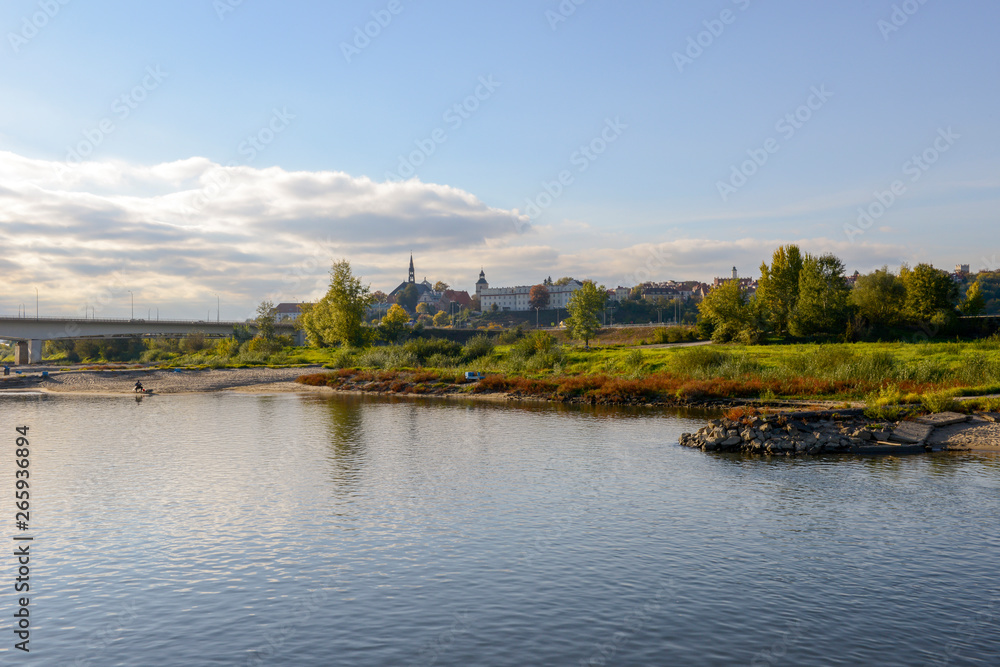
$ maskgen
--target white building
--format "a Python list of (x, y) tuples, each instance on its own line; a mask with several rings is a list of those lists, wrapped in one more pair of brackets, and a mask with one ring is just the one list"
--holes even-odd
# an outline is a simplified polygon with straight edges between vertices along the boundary
[[(483, 312), (489, 311), (494, 303), (500, 311), (528, 311), (532, 309), (529, 302), (531, 285), (525, 286), (490, 288), (482, 270), (479, 279), (476, 284), (476, 293), (480, 300), (480, 307)], [(582, 282), (574, 280), (565, 285), (547, 285), (550, 297), (548, 309), (565, 308), (570, 298), (574, 292), (582, 287)]]

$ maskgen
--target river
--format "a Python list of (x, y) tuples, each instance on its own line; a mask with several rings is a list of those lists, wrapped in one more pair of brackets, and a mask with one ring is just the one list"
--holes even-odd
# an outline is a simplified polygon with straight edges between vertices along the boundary
[[(9, 446), (2, 477), (13, 496), (15, 425), (29, 425), (31, 489), (30, 665), (640, 665), (999, 664), (1000, 654), (1000, 459), (996, 455), (949, 454), (894, 458), (751, 458), (707, 454), (677, 446), (678, 435), (702, 426), (703, 418), (666, 411), (327, 396), (218, 393), (144, 397), (0, 395), (0, 423)], [(21, 663), (13, 630), (15, 557), (6, 556), (0, 664)], [(13, 502), (8, 502), (8, 540), (15, 535)]]

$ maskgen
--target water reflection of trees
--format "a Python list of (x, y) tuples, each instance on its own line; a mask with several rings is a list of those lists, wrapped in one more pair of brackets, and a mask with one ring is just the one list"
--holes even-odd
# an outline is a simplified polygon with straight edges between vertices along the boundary
[(354, 487), (358, 482), (368, 453), (363, 438), (364, 429), (363, 424), (364, 410), (362, 397), (342, 396), (327, 401), (324, 415), (327, 422), (329, 444), (327, 458), (331, 465), (331, 476), (338, 490)]

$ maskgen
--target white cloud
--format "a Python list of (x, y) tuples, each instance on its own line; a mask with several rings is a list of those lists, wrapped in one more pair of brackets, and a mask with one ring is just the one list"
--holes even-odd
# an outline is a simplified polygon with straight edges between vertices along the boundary
[(405, 278), (409, 253), (413, 251), (418, 279), (443, 280), (458, 289), (472, 290), (481, 266), (492, 285), (529, 284), (566, 275), (594, 279), (611, 286), (646, 279), (711, 279), (736, 265), (742, 275), (754, 275), (778, 244), (797, 243), (809, 253), (833, 252), (861, 271), (887, 263), (894, 267), (910, 255), (902, 245), (877, 242), (876, 235), (855, 244), (828, 238), (759, 238), (725, 236), (726, 230), (716, 231), (722, 238), (678, 238), (689, 229), (708, 237), (710, 230), (696, 220), (677, 220), (641, 237), (627, 236), (628, 227), (609, 229), (581, 219), (552, 222), (517, 233), (510, 211), (489, 207), (474, 195), (452, 187), (418, 182), (382, 183), (333, 171), (311, 172), (221, 166), (201, 157), (151, 166), (99, 161), (73, 166), (0, 152), (0, 246), (6, 249), (0, 269), (4, 277), (0, 311), (13, 312), (38, 291), (48, 314), (82, 313), (86, 304), (98, 306), (99, 314), (118, 317), (129, 313), (128, 289), (135, 294), (137, 313), (159, 305), (163, 316), (202, 318), (220, 293), (224, 318), (246, 318), (260, 300), (309, 300), (325, 291), (331, 260), (346, 256), (358, 274), (377, 289), (389, 290)]

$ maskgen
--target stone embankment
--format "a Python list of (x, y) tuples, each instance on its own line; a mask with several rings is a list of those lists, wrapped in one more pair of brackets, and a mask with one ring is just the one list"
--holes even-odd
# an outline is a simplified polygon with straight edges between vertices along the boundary
[(790, 456), (832, 453), (874, 454), (904, 454), (947, 450), (1000, 449), (1000, 415), (988, 413), (974, 416), (955, 413), (942, 413), (900, 422), (875, 421), (865, 418), (860, 410), (838, 412), (824, 411), (817, 412), (745, 416), (737, 420), (725, 418), (714, 420), (693, 434), (685, 433), (680, 438), (680, 445), (711, 451)]

